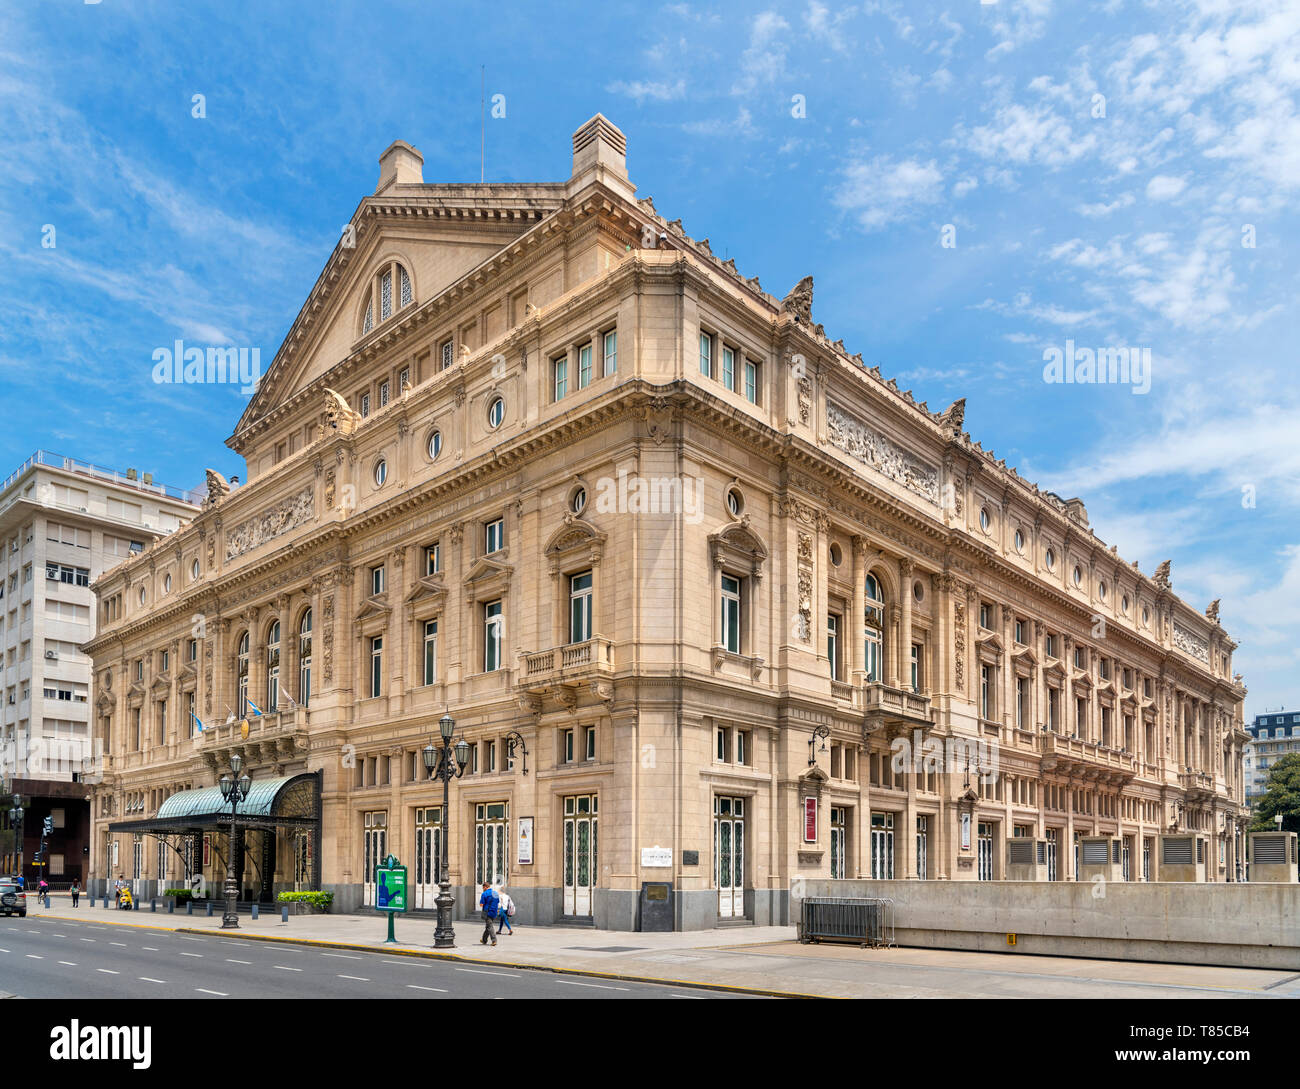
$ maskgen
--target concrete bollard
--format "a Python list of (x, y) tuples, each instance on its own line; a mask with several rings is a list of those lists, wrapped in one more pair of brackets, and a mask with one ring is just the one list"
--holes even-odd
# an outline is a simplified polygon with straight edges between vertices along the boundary
[(103, 907), (107, 910), (109, 897), (106, 894), (103, 899)]
[(206, 906), (207, 908), (206, 913), (207, 917), (212, 917), (213, 913), (213, 904), (211, 900), (208, 900)]
[(287, 905), (281, 905), (281, 919), (282, 923), (287, 923), (288, 919), (289, 909)]

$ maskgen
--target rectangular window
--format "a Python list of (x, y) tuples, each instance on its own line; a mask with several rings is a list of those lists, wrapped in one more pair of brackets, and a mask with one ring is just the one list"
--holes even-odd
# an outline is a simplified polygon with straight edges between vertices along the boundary
[(370, 410), (370, 393), (363, 393), (360, 397), (360, 415), (364, 418), (368, 417)]
[(503, 635), (502, 601), (487, 603), (484, 607), (484, 621), (485, 643), (484, 672), (492, 672), (501, 668), (501, 655)]
[(747, 764), (748, 752), (749, 748), (748, 743), (749, 731), (737, 730), (735, 733), (735, 762), (739, 765), (743, 765)]
[(441, 369), (445, 370), (450, 368), (454, 360), (454, 343), (453, 339), (449, 338), (440, 345), (440, 357)]
[(383, 636), (375, 636), (370, 639), (370, 680), (369, 693), (372, 698), (382, 695), (382, 660)]
[(726, 762), (728, 758), (728, 749), (727, 738), (729, 731), (723, 727), (718, 727), (715, 732), (716, 748), (716, 759), (720, 762)]
[(735, 354), (733, 349), (724, 346), (722, 350), (722, 367), (721, 380), (723, 385), (729, 390), (734, 389), (735, 369)]
[(371, 595), (377, 595), (383, 593), (386, 587), (385, 574), (385, 567), (381, 565), (371, 569)]
[(1024, 630), (1024, 622), (1018, 619), (1014, 623), (1014, 639), (1015, 643), (1025, 645)]
[(188, 661), (195, 662), (198, 658), (198, 641), (196, 638), (188, 640)]
[(702, 333), (700, 337), (700, 370), (701, 374), (707, 377), (712, 377), (712, 338), (707, 334)]
[(840, 616), (833, 614), (828, 614), (827, 621), (827, 654), (829, 662), (831, 679), (840, 680), (840, 663), (839, 644)]
[(379, 385), (379, 407), (384, 407), (389, 403), (390, 397), (390, 383), (386, 380)]
[(554, 396), (556, 401), (562, 399), (567, 393), (567, 368), (568, 360), (567, 355), (557, 356), (553, 361), (554, 383)]
[(592, 357), (590, 345), (583, 345), (578, 352), (578, 388), (584, 388), (590, 384), (592, 376)]
[(757, 404), (758, 384), (758, 365), (754, 361), (746, 359), (744, 365), (744, 393), (747, 400), (751, 403)]
[(993, 671), (992, 667), (982, 664), (980, 668), (981, 686), (980, 698), (981, 702), (981, 717), (987, 720), (992, 718), (994, 707), (994, 694)]
[(574, 760), (574, 730), (570, 728), (564, 730), (562, 736), (563, 749), (562, 756), (562, 762), (571, 764)]
[(1016, 725), (1018, 729), (1023, 730), (1027, 729), (1028, 715), (1028, 682), (1026, 678), (1017, 676), (1016, 681)]
[(1049, 729), (1053, 732), (1058, 732), (1059, 726), (1060, 690), (1056, 688), (1048, 688), (1048, 723)]
[(592, 608), (593, 604), (592, 587), (592, 572), (589, 571), (570, 577), (570, 620), (569, 643), (583, 643), (592, 638)]
[(741, 596), (741, 580), (724, 574), (721, 577), (721, 626), (723, 645), (727, 651), (737, 654), (741, 653), (740, 624)]
[(503, 519), (498, 519), (485, 524), (485, 553), (493, 553), (503, 549), (504, 539)]
[(617, 331), (610, 331), (604, 334), (604, 375), (609, 376), (616, 373), (617, 365)]
[(923, 673), (923, 644), (911, 644), (911, 684), (913, 692), (920, 693), (924, 682)]
[(398, 390), (399, 394), (405, 389), (410, 386), (410, 371), (409, 367), (403, 367), (399, 373), (398, 380)]
[(430, 685), (436, 683), (437, 641), (438, 633), (438, 621), (434, 619), (425, 622), (423, 643), (424, 653), (424, 685)]
[(1055, 636), (1049, 633), (1045, 637), (1045, 653), (1047, 657), (1056, 658), (1056, 649)]
[(484, 741), (486, 753), (486, 773), (492, 773), (496, 771), (496, 750), (497, 746), (495, 741)]
[(596, 758), (596, 731), (595, 727), (585, 727), (585, 759), (593, 762)]
[(431, 576), (440, 573), (440, 541), (435, 541), (433, 544), (425, 548), (425, 561), (426, 575)]
[(988, 630), (991, 626), (991, 612), (990, 608), (987, 604), (981, 603), (979, 609), (979, 627)]

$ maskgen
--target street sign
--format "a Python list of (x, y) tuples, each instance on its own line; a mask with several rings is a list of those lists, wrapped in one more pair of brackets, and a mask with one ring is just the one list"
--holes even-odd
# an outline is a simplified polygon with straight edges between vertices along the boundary
[(407, 912), (407, 868), (399, 863), (396, 857), (390, 853), (384, 861), (376, 865), (376, 908), (381, 911), (400, 912)]
[(396, 913), (407, 911), (407, 868), (401, 865), (396, 857), (390, 853), (384, 860), (375, 866), (376, 910), (387, 913), (388, 921), (388, 932), (386, 943), (395, 943), (394, 919)]

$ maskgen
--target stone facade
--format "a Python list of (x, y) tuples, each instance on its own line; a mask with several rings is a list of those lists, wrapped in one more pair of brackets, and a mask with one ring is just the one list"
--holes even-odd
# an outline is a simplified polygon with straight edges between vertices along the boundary
[[(965, 879), (1003, 876), (1009, 837), (1056, 838), (1056, 878), (1074, 877), (1073, 837), (1093, 833), (1123, 839), (1137, 880), (1143, 842), (1175, 826), (1201, 829), (1214, 842), (1214, 880), (1233, 877), (1241, 799), (1242, 688), (1226, 633), (1095, 538), (1079, 500), (1063, 501), (1020, 477), (963, 433), (962, 402), (936, 414), (848, 354), (812, 322), (812, 279), (780, 301), (658, 213), (627, 179), (623, 134), (599, 116), (575, 133), (573, 177), (556, 185), (425, 185), (418, 152), (399, 142), (381, 158), (381, 186), (355, 213), (355, 246), (336, 249), (229, 442), (248, 462), (250, 481), (232, 493), (213, 484), (209, 509), (168, 543), (99, 581), (101, 601), (175, 555), (183, 586), (176, 601), (129, 608), (91, 644), (101, 688), (96, 721), (112, 758), (97, 806), (97, 877), (118, 798), (212, 784), (237, 750), (256, 779), (319, 770), (323, 788), (322, 882), (346, 909), (366, 901), (366, 859), (391, 851), (408, 864), (417, 907), (431, 908), (442, 786), (426, 779), (420, 755), (447, 711), (474, 749), (467, 773), (450, 785), (450, 876), (465, 908), (477, 879), (504, 877), (526, 923), (590, 917), (597, 927), (635, 929), (644, 883), (670, 883), (677, 928), (787, 921), (792, 880), (833, 875)], [(124, 679), (164, 645), (191, 647), (182, 689), (194, 692), (206, 730), (135, 748), (121, 726), (134, 702), (155, 697)], [(276, 844), (274, 886), (302, 885), (290, 844)], [(1175, 624), (1207, 650), (1202, 660), (1174, 639)]]

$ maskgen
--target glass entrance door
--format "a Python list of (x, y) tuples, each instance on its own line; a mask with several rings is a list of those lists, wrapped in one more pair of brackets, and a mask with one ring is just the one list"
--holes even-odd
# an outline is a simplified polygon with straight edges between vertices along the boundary
[(917, 875), (918, 879), (924, 880), (928, 879), (928, 816), (917, 816), (916, 822)]
[(363, 889), (363, 904), (372, 906), (376, 903), (375, 868), (387, 855), (386, 826), (387, 811), (373, 811), (364, 814), (363, 871), (362, 877)]
[(420, 909), (435, 909), (440, 876), (441, 854), (441, 806), (416, 808), (415, 851), (415, 882), (413, 892), (413, 906)]
[(715, 881), (718, 889), (720, 918), (744, 917), (744, 799), (715, 796), (714, 804), (715, 850)]
[(507, 835), (508, 815), (508, 805), (504, 803), (476, 804), (475, 811), (475, 854), (476, 888), (487, 882), (495, 886), (506, 884), (508, 877)]
[(1122, 841), (1122, 849), (1121, 853), (1123, 881), (1132, 881), (1131, 862), (1131, 837), (1125, 836)]
[(1048, 881), (1058, 881), (1057, 865), (1058, 851), (1058, 830), (1048, 828), (1046, 832), (1046, 845), (1047, 877)]
[(988, 822), (979, 822), (978, 827), (978, 880), (993, 881), (993, 825)]
[(873, 813), (871, 819), (871, 875), (874, 880), (892, 880), (894, 876), (894, 813)]
[(295, 831), (293, 837), (294, 879), (294, 891), (311, 891), (312, 876), (311, 832), (299, 829)]
[(592, 915), (592, 891), (596, 883), (598, 824), (596, 795), (568, 796), (564, 800), (564, 824), (563, 841), (564, 859), (563, 914), (570, 916), (588, 917)]
[(846, 809), (842, 807), (830, 807), (830, 863), (832, 879), (844, 879), (848, 877), (847, 866), (848, 844), (847, 838), (848, 828)]

